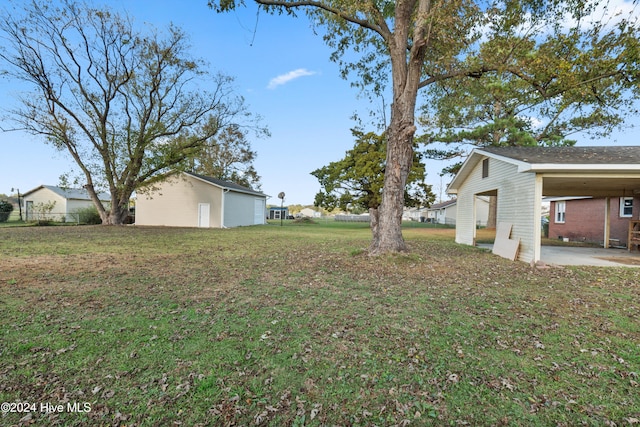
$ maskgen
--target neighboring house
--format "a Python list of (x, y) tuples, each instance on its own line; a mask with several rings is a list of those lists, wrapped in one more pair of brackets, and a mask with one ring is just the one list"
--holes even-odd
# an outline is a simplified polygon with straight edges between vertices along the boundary
[[(25, 221), (32, 221), (45, 220), (75, 222), (78, 218), (77, 214), (79, 210), (90, 208), (95, 206), (88, 193), (85, 189), (64, 189), (59, 187), (48, 185), (42, 185), (22, 194), (23, 206), (23, 213)], [(110, 203), (110, 195), (107, 193), (99, 193), (98, 196), (101, 201), (106, 204)], [(46, 205), (53, 206), (50, 210), (42, 208)]]
[(243, 186), (233, 183), (192, 173), (183, 172), (172, 176), (161, 182), (154, 184), (152, 188), (137, 190), (136, 215), (135, 225), (143, 225), (185, 227), (220, 228), (264, 224), (266, 215), (266, 195)]
[(269, 219), (287, 219), (289, 215), (289, 212), (288, 207), (269, 207), (268, 218)]
[(432, 205), (428, 210), (427, 216), (430, 222), (440, 224), (446, 224), (455, 225), (456, 220), (457, 204), (457, 199), (452, 199), (447, 201), (446, 201)]
[[(473, 150), (449, 186), (447, 192), (457, 195), (458, 206), (456, 228), (456, 243), (475, 245), (476, 205), (477, 196), (497, 196), (496, 216), (498, 227), (503, 223), (511, 226), (510, 238), (519, 241), (517, 259), (527, 262), (535, 262), (540, 260), (542, 197), (587, 196), (597, 198), (633, 197), (640, 194), (640, 147), (634, 146), (617, 147), (607, 146), (603, 147), (491, 147)], [(604, 223), (603, 242), (608, 248), (611, 225), (609, 219)]]
[(601, 198), (550, 198), (549, 233), (549, 238), (567, 238), (572, 241), (578, 241), (604, 244), (605, 221), (609, 223), (609, 243), (615, 246), (627, 246), (629, 222), (632, 218), (640, 218), (640, 197), (633, 197)]
[[(427, 215), (429, 222), (440, 224), (452, 225), (456, 225), (457, 212), (458, 208), (457, 199), (454, 199), (432, 205), (428, 210)], [(486, 226), (489, 213), (489, 197), (477, 197), (475, 206), (476, 212), (476, 225), (481, 226)]]
[(319, 212), (310, 208), (305, 208), (300, 211), (300, 215), (304, 217), (313, 218), (319, 218), (323, 215)]
[(403, 212), (403, 220), (412, 221), (425, 222), (427, 218), (427, 208), (421, 207), (419, 208), (415, 207), (410, 208), (405, 208)]

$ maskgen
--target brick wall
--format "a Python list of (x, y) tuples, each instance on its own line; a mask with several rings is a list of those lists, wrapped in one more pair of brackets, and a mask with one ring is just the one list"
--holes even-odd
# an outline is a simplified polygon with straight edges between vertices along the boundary
[[(605, 199), (578, 199), (566, 201), (565, 218), (565, 223), (556, 223), (556, 202), (551, 202), (550, 207), (549, 238), (554, 239), (562, 237), (568, 238), (573, 241), (580, 241), (598, 243), (602, 244), (604, 236)], [(610, 239), (619, 239), (620, 245), (626, 245), (627, 241), (629, 217), (620, 217), (620, 198), (610, 198)], [(638, 218), (640, 211), (640, 198), (635, 198), (633, 204), (633, 218)]]

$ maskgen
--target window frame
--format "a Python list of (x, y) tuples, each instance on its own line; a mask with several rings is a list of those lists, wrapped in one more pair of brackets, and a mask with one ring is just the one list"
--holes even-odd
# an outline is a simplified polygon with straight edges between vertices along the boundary
[[(619, 216), (622, 218), (629, 218), (633, 217), (633, 204), (634, 198), (632, 197), (620, 197), (620, 201)], [(629, 213), (627, 215), (625, 212), (626, 209), (630, 209)], [(626, 204), (627, 201), (630, 201), (630, 205), (628, 207)]]
[(566, 201), (556, 201), (555, 203), (554, 222), (557, 223), (562, 224), (566, 223)]
[(482, 162), (482, 178), (488, 178), (489, 176), (489, 158), (484, 158)]

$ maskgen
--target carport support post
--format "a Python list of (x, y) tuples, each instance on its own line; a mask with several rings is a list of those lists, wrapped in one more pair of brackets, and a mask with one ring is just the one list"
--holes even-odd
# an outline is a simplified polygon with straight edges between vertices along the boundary
[(533, 245), (533, 264), (541, 260), (541, 240), (542, 228), (541, 224), (542, 212), (543, 184), (543, 176), (539, 174), (536, 174), (534, 188), (533, 218), (533, 237), (532, 241)]
[(604, 226), (604, 238), (603, 247), (605, 248), (609, 248), (610, 234), (610, 197), (606, 197), (605, 200)]

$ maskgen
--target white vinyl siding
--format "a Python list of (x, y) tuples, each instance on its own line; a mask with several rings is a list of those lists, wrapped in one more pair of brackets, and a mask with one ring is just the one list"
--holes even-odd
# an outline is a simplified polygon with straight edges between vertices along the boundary
[(254, 224), (256, 225), (261, 224), (265, 224), (266, 218), (266, 201), (263, 199), (256, 198), (258, 199), (254, 199)]
[(475, 209), (475, 196), (494, 191), (497, 192), (498, 217), (496, 223), (507, 222), (513, 225), (511, 238), (520, 238), (520, 249), (518, 259), (528, 262), (534, 258), (536, 250), (535, 245), (535, 226), (540, 232), (540, 219), (541, 179), (537, 179), (535, 173), (518, 173), (518, 166), (498, 159), (490, 158), (489, 168), (491, 173), (486, 177), (482, 178), (483, 162), (478, 162), (457, 192), (457, 203), (456, 242), (471, 245), (475, 243), (476, 216)]

